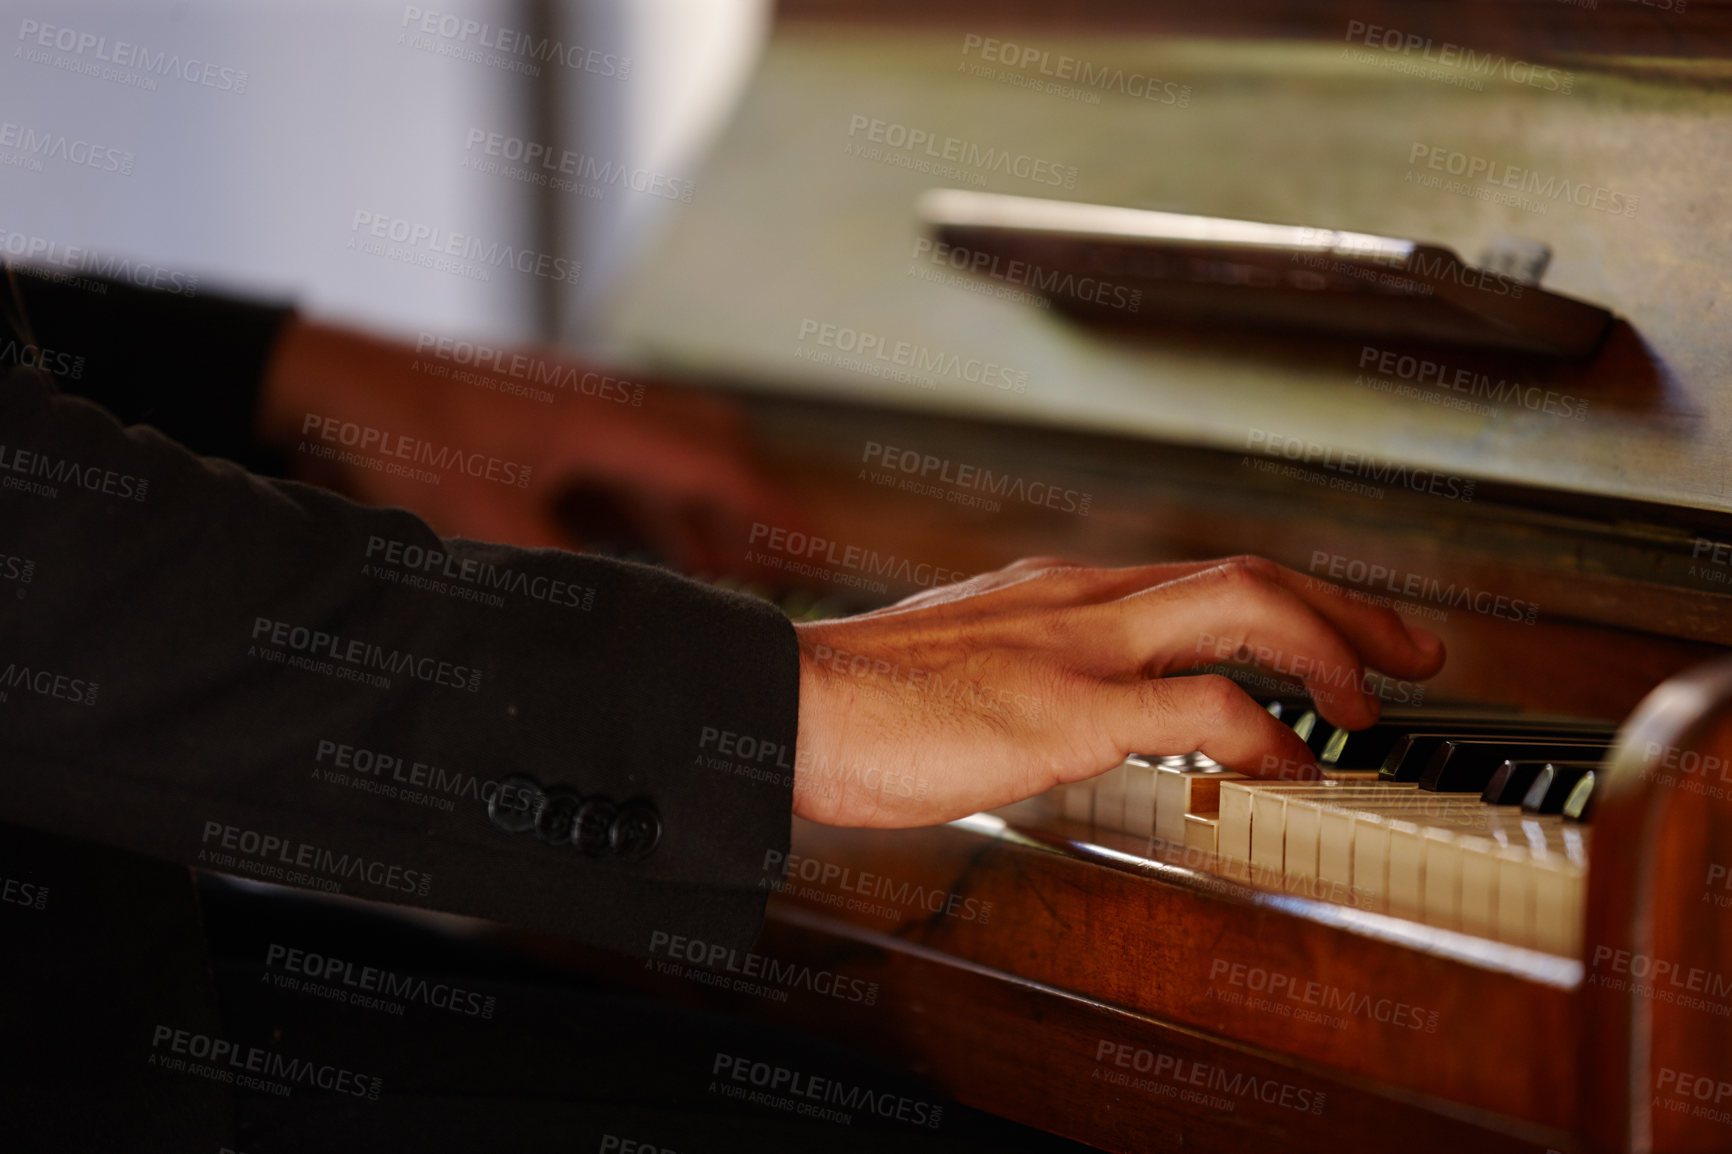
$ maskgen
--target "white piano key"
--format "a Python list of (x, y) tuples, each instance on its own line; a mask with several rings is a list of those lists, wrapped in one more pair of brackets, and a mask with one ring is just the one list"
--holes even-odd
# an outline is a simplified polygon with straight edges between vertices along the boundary
[(1461, 854), (1459, 921), (1463, 931), (1485, 937), (1496, 937), (1496, 914), (1495, 905), (1498, 843), (1488, 838), (1470, 835), (1458, 838), (1455, 843)]
[(1331, 804), (1320, 807), (1318, 871), (1319, 879), (1350, 888), (1353, 883), (1352, 859), (1354, 824), (1354, 811)]
[[(1222, 859), (1250, 864), (1254, 861), (1253, 842), (1255, 835), (1255, 808), (1258, 798), (1279, 795), (1284, 798), (1297, 795), (1326, 794), (1331, 790), (1350, 787), (1317, 783), (1265, 781), (1236, 774), (1223, 775), (1218, 797)], [(1270, 842), (1265, 850), (1265, 858), (1285, 855)], [(1273, 803), (1264, 802), (1266, 808)]]
[(1310, 880), (1318, 877), (1318, 848), (1321, 814), (1320, 806), (1309, 799), (1293, 798), (1285, 802), (1284, 876)]
[(1352, 884), (1370, 903), (1370, 908), (1383, 909), (1388, 896), (1388, 865), (1390, 846), (1390, 831), (1388, 823), (1383, 816), (1372, 813), (1356, 813), (1353, 819), (1352, 844)]
[(1533, 944), (1536, 948), (1567, 956), (1580, 956), (1581, 904), (1585, 894), (1585, 872), (1558, 853), (1548, 853), (1532, 857), (1533, 882)]
[(1520, 946), (1534, 945), (1533, 921), (1534, 875), (1528, 848), (1519, 846), (1505, 847), (1497, 854), (1497, 889), (1495, 897), (1497, 936), (1500, 940)]
[(1286, 876), (1306, 879), (1319, 878), (1319, 846), (1322, 807), (1330, 805), (1351, 809), (1353, 800), (1381, 796), (1385, 790), (1406, 791), (1413, 787), (1403, 783), (1394, 783), (1384, 786), (1371, 786), (1354, 783), (1323, 785), (1302, 785), (1295, 783), (1271, 783), (1257, 788), (1278, 793), (1283, 799), (1285, 829), (1284, 835), (1283, 872)]
[(1093, 825), (1098, 829), (1121, 830), (1124, 824), (1124, 809), (1126, 778), (1126, 765), (1122, 764), (1095, 778)]
[(1419, 825), (1397, 818), (1388, 821), (1388, 900), (1390, 913), (1412, 920), (1420, 920), (1424, 906), (1424, 830)]
[(1251, 856), (1251, 829), (1253, 792), (1242, 783), (1234, 783), (1220, 790), (1218, 797), (1219, 831), (1218, 852), (1225, 861), (1248, 864)]
[[(1156, 837), (1182, 845), (1186, 836), (1186, 816), (1195, 813), (1217, 814), (1221, 807), (1221, 791), (1225, 783), (1242, 780), (1242, 775), (1225, 771), (1209, 771), (1194, 769), (1175, 771), (1163, 767), (1157, 771)], [(1249, 859), (1247, 842), (1245, 858)]]
[(1126, 782), (1124, 792), (1124, 832), (1144, 838), (1153, 837), (1155, 808), (1154, 785), (1155, 770), (1148, 761), (1133, 756), (1125, 762)]
[(1461, 852), (1453, 831), (1436, 827), (1429, 827), (1422, 830), (1423, 852), (1423, 891), (1422, 920), (1429, 924), (1448, 929), (1459, 929), (1461, 925)]
[(1217, 821), (1210, 815), (1186, 814), (1185, 819), (1185, 832), (1184, 843), (1186, 848), (1200, 850), (1212, 855), (1217, 853)]
[(1278, 790), (1258, 789), (1251, 791), (1252, 803), (1249, 858), (1253, 866), (1281, 877), (1284, 873), (1285, 839), (1285, 804), (1283, 792)]
[(1094, 780), (1052, 790), (1043, 803), (1097, 829), (1118, 829), (1211, 856), (1205, 869), (1227, 876), (1491, 938), (1575, 957), (1579, 952), (1590, 826), (1483, 804), (1473, 794), (1432, 794), (1407, 783), (1382, 782), (1371, 773), (1331, 775), (1325, 782), (1265, 782), (1225, 771), (1209, 772), (1207, 758), (1133, 756)]

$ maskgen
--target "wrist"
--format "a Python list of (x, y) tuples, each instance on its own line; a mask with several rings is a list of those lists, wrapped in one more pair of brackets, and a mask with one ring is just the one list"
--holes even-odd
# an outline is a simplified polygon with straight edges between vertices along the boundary
[(844, 781), (830, 770), (837, 761), (834, 749), (838, 706), (833, 674), (818, 660), (817, 651), (823, 648), (818, 630), (821, 623), (796, 623), (795, 627), (799, 664), (798, 713), (792, 811), (799, 817), (826, 824), (844, 824), (838, 820), (845, 811), (841, 791)]
[(254, 426), (258, 442), (280, 450), (291, 450), (316, 422), (335, 419), (365, 424), (378, 421), (410, 399), (405, 394), (413, 354), (409, 347), (294, 315), (285, 322), (272, 349), (260, 391)]

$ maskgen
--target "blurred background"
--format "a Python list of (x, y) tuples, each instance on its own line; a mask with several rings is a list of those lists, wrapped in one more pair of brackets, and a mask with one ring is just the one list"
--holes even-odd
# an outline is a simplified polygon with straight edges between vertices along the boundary
[[(12, 123), (119, 149), (132, 157), (129, 173), (49, 160), (39, 168), (0, 165), (1, 228), (200, 275), (203, 281), (291, 298), (310, 313), (410, 336), (423, 329), (490, 340), (581, 338), (619, 271), (683, 205), (664, 191), (692, 178), (748, 79), (768, 30), (769, 0), (459, 0), (413, 5), (367, 0), (192, 0), (168, 4), (77, 0), (4, 5), (14, 50), (0, 76), (0, 116)], [(371, 211), (497, 242), (559, 252), (584, 264), (579, 284), (502, 274), (485, 283), (359, 255), (345, 248), (356, 211)], [(219, 65), (231, 73), (210, 85), (163, 77), (152, 91), (28, 61), (17, 52), (28, 20)], [(578, 67), (541, 63), (523, 71), (444, 56), (403, 43), (428, 13), (583, 46), (609, 59)], [(483, 153), (468, 143), (473, 130), (572, 151), (593, 178), (566, 192), (463, 166)], [(423, 33), (422, 40), (447, 47), (453, 40)], [(624, 169), (623, 181), (596, 181)]]

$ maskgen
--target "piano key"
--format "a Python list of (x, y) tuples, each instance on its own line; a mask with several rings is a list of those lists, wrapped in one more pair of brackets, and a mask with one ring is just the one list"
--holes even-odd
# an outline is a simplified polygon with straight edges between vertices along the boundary
[(1389, 796), (1355, 800), (1352, 804), (1355, 812), (1404, 818), (1420, 825), (1451, 829), (1459, 833), (1486, 836), (1510, 844), (1526, 843), (1525, 823), (1539, 821), (1554, 825), (1561, 824), (1561, 820), (1529, 817), (1503, 807), (1492, 807), (1469, 795), (1440, 795), (1414, 790), (1405, 797)]
[(1423, 830), (1423, 896), (1422, 919), (1429, 924), (1452, 930), (1461, 928), (1461, 852), (1454, 831), (1437, 827), (1428, 827)]
[(1284, 872), (1285, 842), (1285, 803), (1282, 792), (1277, 790), (1252, 789), (1250, 793), (1251, 803), (1249, 860), (1254, 867), (1273, 871), (1278, 874)]
[(1424, 907), (1424, 856), (1427, 828), (1400, 818), (1391, 818), (1388, 822), (1389, 838), (1387, 870), (1389, 913), (1420, 921)]
[(1155, 768), (1147, 759), (1134, 755), (1126, 759), (1123, 810), (1124, 820), (1121, 828), (1126, 832), (1139, 837), (1148, 838), (1154, 836), (1155, 795)]
[(1318, 876), (1320, 880), (1351, 888), (1353, 875), (1353, 838), (1355, 810), (1330, 805), (1320, 807), (1318, 854)]
[[(1471, 799), (1446, 799), (1414, 792), (1404, 799), (1374, 800), (1361, 799), (1332, 806), (1321, 815), (1318, 876), (1338, 883), (1351, 884), (1358, 892), (1378, 898), (1388, 894), (1392, 903), (1415, 915), (1425, 909), (1423, 866), (1424, 849), (1416, 843), (1434, 828), (1452, 835), (1479, 836), (1496, 846), (1524, 845), (1536, 835), (1543, 847), (1547, 837), (1556, 838), (1561, 821), (1527, 819), (1542, 832), (1530, 836), (1520, 818)], [(1301, 824), (1292, 816), (1320, 803), (1313, 799), (1288, 798), (1289, 830), (1297, 831)], [(1453, 906), (1453, 895), (1440, 889), (1443, 899)], [(1350, 875), (1344, 863), (1351, 845)], [(1289, 857), (1304, 851), (1290, 845)], [(1289, 841), (1297, 843), (1300, 835), (1292, 832)]]
[(1383, 815), (1372, 813), (1354, 814), (1352, 829), (1352, 885), (1369, 904), (1368, 908), (1380, 910), (1388, 903), (1388, 869), (1391, 839), (1389, 822)]
[(1496, 856), (1497, 871), (1495, 901), (1496, 937), (1515, 945), (1529, 946), (1533, 944), (1534, 874), (1527, 847), (1503, 847)]
[(1313, 807), (1288, 807), (1283, 801), (1283, 871), (1285, 876), (1309, 880), (1318, 878), (1318, 848), (1321, 812)]
[(1432, 755), (1446, 741), (1468, 739), (1467, 734), (1482, 740), (1507, 738), (1516, 741), (1591, 739), (1609, 744), (1614, 732), (1609, 727), (1580, 723), (1542, 723), (1521, 727), (1500, 723), (1468, 729), (1446, 725), (1426, 725), (1401, 737), (1391, 749), (1381, 766), (1380, 774), (1385, 780), (1416, 781), (1422, 776)]
[(1196, 849), (1211, 854), (1217, 853), (1217, 825), (1212, 814), (1186, 814), (1184, 820), (1184, 832), (1183, 843), (1187, 849)]
[(1395, 744), (1413, 726), (1396, 723), (1380, 722), (1359, 730), (1352, 730), (1336, 727), (1328, 740), (1318, 752), (1319, 763), (1325, 766), (1355, 768), (1378, 768)]
[(1455, 840), (1460, 853), (1459, 913), (1462, 931), (1485, 937), (1496, 937), (1495, 892), (1497, 877), (1496, 855), (1502, 847), (1490, 839), (1476, 836), (1465, 836)]
[[(1450, 828), (1478, 815), (1463, 811), (1434, 812), (1429, 799), (1360, 801), (1353, 806), (1353, 886), (1366, 893), (1385, 894), (1399, 886), (1403, 901), (1415, 912), (1421, 905), (1420, 896), (1423, 884), (1420, 876), (1422, 848), (1419, 842), (1425, 828)], [(1398, 837), (1395, 823), (1401, 823)], [(1400, 861), (1393, 860), (1399, 850)]]
[(1609, 748), (1609, 741), (1588, 738), (1519, 742), (1493, 738), (1485, 740), (1452, 739), (1443, 743), (1434, 751), (1419, 782), (1420, 788), (1428, 791), (1481, 794), (1500, 765), (1507, 759), (1527, 760), (1560, 759), (1573, 761), (1596, 760)]
[(1097, 828), (1116, 830), (1122, 829), (1124, 822), (1124, 804), (1126, 777), (1126, 765), (1122, 764), (1093, 779), (1094, 795), (1093, 823)]
[(1594, 766), (1550, 761), (1536, 776), (1521, 806), (1523, 813), (1539, 815), (1561, 814), (1564, 805), (1578, 782), (1593, 771)]
[(1362, 729), (1349, 731), (1336, 726), (1322, 747), (1318, 757), (1323, 764), (1345, 768), (1375, 769), (1383, 764), (1402, 737), (1420, 730), (1433, 734), (1469, 737), (1531, 736), (1575, 734), (1610, 735), (1612, 731), (1601, 726), (1568, 722), (1518, 722), (1469, 718), (1428, 717), (1421, 720), (1385, 714), (1383, 719)]
[[(1425, 868), (1436, 873), (1425, 878), (1425, 921), (1450, 925), (1451, 888), (1457, 868), (1446, 845), (1453, 842), (1469, 852), (1495, 857), (1495, 866), (1471, 857), (1464, 859), (1464, 885), (1474, 885), (1476, 878), (1490, 886), (1489, 897), (1480, 897), (1478, 905), (1463, 912), (1463, 928), (1514, 943), (1572, 955), (1579, 940), (1581, 904), (1585, 896), (1587, 830), (1552, 817), (1522, 817), (1507, 810), (1489, 807), (1494, 817), (1484, 835), (1462, 835), (1444, 825), (1427, 828), (1423, 834), (1435, 843), (1427, 846)], [(1491, 918), (1489, 930), (1483, 920), (1475, 930), (1472, 918)], [(1476, 901), (1475, 894), (1466, 894), (1462, 902)], [(1496, 875), (1484, 882), (1486, 870)]]
[(1582, 822), (1591, 821), (1594, 794), (1597, 788), (1597, 774), (1591, 769), (1577, 781), (1563, 805), (1561, 815), (1568, 820)]
[(1404, 734), (1391, 748), (1380, 768), (1380, 777), (1385, 781), (1417, 783), (1424, 772), (1427, 763), (1436, 750), (1460, 733), (1421, 732)]
[[(1220, 808), (1220, 793), (1222, 782), (1240, 780), (1245, 776), (1219, 767), (1174, 769), (1163, 766), (1156, 771), (1155, 837), (1176, 844), (1184, 844), (1186, 836), (1186, 817), (1192, 813), (1218, 812)], [(1217, 763), (1207, 762), (1212, 767)]]
[[(1420, 790), (1418, 780), (1386, 780), (1387, 754), (1378, 768), (1343, 769), (1342, 760), (1375, 761), (1376, 745), (1353, 743), (1355, 735), (1328, 727), (1324, 781), (1264, 781), (1225, 771), (1200, 754), (1154, 758), (1135, 756), (1090, 782), (1054, 791), (1047, 804), (1079, 814), (1100, 829), (1121, 829), (1213, 856), (1208, 869), (1289, 893), (1297, 892), (1572, 957), (1579, 949), (1589, 827), (1555, 813), (1525, 814), (1510, 805), (1490, 804), (1508, 798), (1537, 767), (1565, 765), (1563, 759), (1522, 758), (1519, 752), (1537, 747), (1591, 750), (1574, 784), (1587, 780), (1605, 745), (1605, 728), (1576, 723), (1535, 723), (1391, 713), (1373, 727), (1377, 741), (1413, 756), (1426, 738), (1431, 758), (1446, 766), (1464, 750), (1473, 754), (1459, 765), (1492, 759), (1499, 787), (1453, 793)], [(1317, 717), (1308, 706), (1297, 714), (1316, 737)], [(1579, 788), (1583, 806), (1592, 795), (1591, 783)], [(1271, 713), (1292, 715), (1284, 702)], [(1403, 776), (1424, 778), (1406, 767)]]
[[(1565, 824), (1560, 816), (1533, 817), (1483, 803), (1477, 796), (1427, 793), (1405, 783), (1321, 784), (1262, 782), (1253, 779), (1223, 784), (1219, 839), (1229, 839), (1229, 812), (1235, 807), (1249, 813), (1254, 882), (1260, 875), (1267, 884), (1328, 882), (1348, 889), (1353, 904), (1450, 928), (1464, 928), (1461, 901), (1462, 854), (1457, 839), (1476, 838), (1480, 853), (1489, 846), (1495, 860), (1470, 866), (1467, 921), (1481, 935), (1570, 954), (1579, 938), (1579, 908), (1585, 871), (1585, 827)], [(1282, 832), (1282, 852), (1278, 869), (1272, 851), (1276, 827)], [(1511, 848), (1521, 851), (1502, 861), (1495, 854)], [(1230, 796), (1245, 799), (1235, 805), (1224, 800)], [(1508, 891), (1499, 910), (1500, 887)], [(1560, 864), (1578, 858), (1580, 867)], [(1379, 839), (1387, 830), (1387, 850)], [(1578, 840), (1567, 850), (1572, 831)]]
[[(1356, 778), (1342, 777), (1326, 782), (1268, 782), (1251, 779), (1223, 785), (1221, 809), (1223, 855), (1237, 855), (1243, 847), (1248, 847), (1248, 859), (1235, 856), (1231, 860), (1248, 860), (1256, 867), (1279, 870), (1285, 867), (1289, 799), (1298, 798), (1345, 805), (1352, 798), (1362, 796), (1368, 799), (1385, 796), (1387, 789), (1411, 790), (1410, 786), (1390, 786), (1377, 783), (1369, 774)], [(1315, 876), (1315, 821), (1307, 829), (1310, 839), (1301, 850), (1302, 861), (1310, 867), (1302, 876)]]
[(1573, 862), (1561, 855), (1547, 854), (1533, 858), (1534, 901), (1533, 946), (1558, 954), (1577, 955), (1582, 929), (1582, 920), (1586, 891), (1586, 869), (1584, 863)]
[(1253, 862), (1253, 809), (1256, 796), (1285, 796), (1294, 791), (1300, 792), (1343, 788), (1353, 782), (1345, 778), (1330, 782), (1304, 781), (1267, 781), (1234, 774), (1232, 779), (1221, 782), (1218, 802), (1221, 827), (1220, 841), (1222, 858), (1232, 862)]
[(1542, 760), (1522, 760), (1506, 759), (1494, 774), (1481, 795), (1481, 800), (1487, 804), (1505, 806), (1519, 806), (1536, 776), (1546, 763)]

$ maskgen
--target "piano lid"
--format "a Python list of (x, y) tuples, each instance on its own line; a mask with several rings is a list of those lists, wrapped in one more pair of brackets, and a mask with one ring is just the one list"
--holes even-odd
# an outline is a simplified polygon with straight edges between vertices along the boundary
[[(1715, 217), (1732, 178), (1732, 151), (1716, 146), (1732, 127), (1732, 92), (1684, 85), (1584, 55), (1544, 62), (1568, 91), (1463, 72), (1426, 84), (1338, 41), (1212, 40), (1025, 30), (1020, 39), (1048, 54), (1023, 67), (987, 61), (961, 30), (888, 31), (798, 25), (779, 29), (733, 121), (662, 240), (622, 284), (603, 328), (612, 352), (649, 367), (772, 389), (1242, 451), (1257, 431), (1489, 480), (1699, 508), (1732, 509), (1726, 448), (1732, 444), (1732, 342), (1713, 302), (1732, 244)], [(1473, 257), (1504, 236), (1549, 247), (1548, 289), (1605, 307), (1620, 318), (1599, 354), (1584, 362), (1316, 335), (1284, 335), (1155, 322), (1108, 277), (1096, 288), (1107, 324), (1079, 325), (1031, 287), (1042, 270), (1002, 265), (980, 273), (934, 245), (915, 214), (920, 194), (944, 187), (1428, 240)]]

